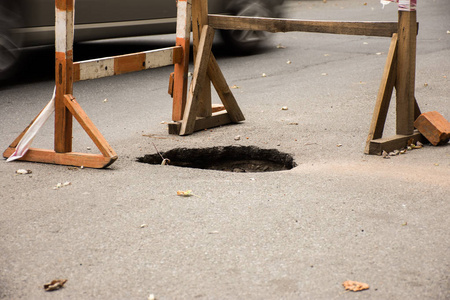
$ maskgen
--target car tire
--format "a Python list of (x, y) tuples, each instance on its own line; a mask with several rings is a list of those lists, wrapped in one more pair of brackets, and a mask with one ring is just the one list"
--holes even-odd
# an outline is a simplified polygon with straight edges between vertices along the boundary
[(20, 6), (16, 1), (0, 1), (0, 79), (5, 79), (12, 76), (20, 59), (22, 40), (19, 34), (15, 34), (14, 29), (22, 27), (23, 21)]
[[(270, 33), (263, 31), (252, 31), (230, 30), (222, 30), (220, 33), (224, 42), (233, 53), (237, 55), (247, 55), (253, 53), (258, 50), (263, 43), (268, 39)], [(264, 1), (260, 0), (234, 0), (229, 3), (226, 8), (227, 13), (231, 15), (238, 16), (263, 17), (281, 17), (281, 5), (284, 0), (268, 0)]]

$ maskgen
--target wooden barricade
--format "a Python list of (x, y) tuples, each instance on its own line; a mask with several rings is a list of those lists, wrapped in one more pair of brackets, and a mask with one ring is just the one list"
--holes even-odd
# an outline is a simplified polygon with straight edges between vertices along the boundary
[[(413, 10), (398, 10), (399, 22), (356, 22), (334, 21), (312, 21), (289, 19), (212, 15), (207, 15), (207, 0), (194, 0), (194, 14), (199, 21), (195, 25), (201, 25), (202, 36), (207, 41), (212, 39), (210, 27), (223, 30), (256, 30), (272, 32), (287, 32), (296, 31), (322, 33), (390, 37), (392, 40), (370, 127), (365, 149), (365, 154), (381, 154), (383, 150), (390, 151), (405, 147), (407, 142), (413, 140), (414, 142), (423, 138), (414, 128), (414, 121), (420, 114), (420, 110), (414, 96), (416, 45), (416, 36), (418, 32), (418, 25), (416, 18), (415, 4)], [(210, 44), (203, 44), (202, 40), (196, 44), (194, 39), (194, 49), (198, 49), (192, 85), (186, 105), (181, 100), (174, 97), (174, 105), (186, 109), (173, 120), (178, 120), (183, 114), (182, 121), (170, 126), (172, 133), (189, 134), (196, 130), (221, 124), (212, 121), (211, 114), (199, 116), (199, 110), (207, 111), (210, 106), (210, 101), (200, 102), (200, 95), (209, 85), (208, 76), (216, 87), (214, 79), (220, 72), (213, 56), (209, 54)], [(396, 135), (388, 138), (382, 138), (385, 123), (390, 101), (394, 87), (396, 88)], [(240, 108), (227, 107), (227, 102), (221, 97), (230, 118)], [(244, 118), (239, 114), (234, 118), (221, 121), (226, 122), (238, 122)], [(224, 86), (222, 91), (235, 103), (231, 93)], [(210, 96), (203, 93), (202, 96), (206, 99)], [(204, 69), (208, 63), (207, 75)], [(224, 79), (220, 81), (225, 84)]]
[[(169, 92), (173, 98), (172, 122), (169, 126), (169, 133), (187, 135), (199, 130), (231, 123), (238, 123), (245, 119), (229, 87), (211, 50), (215, 29), (234, 30), (259, 30), (273, 32), (301, 31), (306, 32), (392, 37), (391, 44), (369, 132), (365, 153), (370, 154), (380, 154), (384, 150), (389, 151), (403, 147), (410, 138), (416, 140), (422, 138), (414, 129), (414, 120), (421, 113), (414, 96), (417, 23), (415, 11), (399, 11), (399, 22), (364, 22), (310, 21), (286, 19), (208, 15), (208, 0), (177, 0), (177, 19), (176, 46), (168, 48), (73, 63), (74, 9), (75, 0), (55, 0), (56, 21), (55, 82), (56, 86), (55, 107), (54, 150), (30, 148), (20, 160), (97, 168), (107, 167), (117, 159), (117, 155), (86, 114), (73, 96), (73, 83), (82, 80), (93, 79), (163, 66), (174, 65), (174, 72), (170, 77)], [(99, 149), (101, 154), (72, 153), (72, 124), (74, 116)], [(383, 131), (390, 100), (394, 86), (397, 92), (397, 135), (387, 139), (382, 138)], [(191, 85), (188, 91), (188, 72), (191, 23), (193, 35), (194, 69)], [(4, 157), (9, 157), (14, 151), (19, 142), (30, 126), (28, 126), (4, 152)], [(224, 106), (212, 106), (211, 101), (211, 81)]]

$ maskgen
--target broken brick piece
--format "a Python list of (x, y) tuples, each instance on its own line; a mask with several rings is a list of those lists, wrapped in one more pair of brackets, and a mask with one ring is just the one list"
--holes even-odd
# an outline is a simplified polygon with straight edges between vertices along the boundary
[(448, 142), (450, 138), (450, 122), (445, 119), (442, 115), (435, 111), (432, 111), (421, 114), (414, 123), (414, 125), (419, 131), (430, 143), (434, 145), (443, 144)]

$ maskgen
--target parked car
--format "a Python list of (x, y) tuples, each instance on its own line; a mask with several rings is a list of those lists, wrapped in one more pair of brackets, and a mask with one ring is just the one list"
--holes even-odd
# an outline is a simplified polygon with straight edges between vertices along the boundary
[[(125, 37), (174, 33), (176, 26), (176, 0), (76, 0), (75, 7), (75, 42)], [(54, 44), (55, 0), (0, 0), (0, 78), (6, 76), (20, 58), (20, 50), (25, 47), (47, 45)], [(276, 17), (280, 15), (283, 0), (209, 0), (209, 12), (235, 15)], [(226, 43), (230, 45), (232, 50), (237, 53), (249, 53), (258, 47), (268, 36), (262, 32), (223, 31), (221, 34)]]

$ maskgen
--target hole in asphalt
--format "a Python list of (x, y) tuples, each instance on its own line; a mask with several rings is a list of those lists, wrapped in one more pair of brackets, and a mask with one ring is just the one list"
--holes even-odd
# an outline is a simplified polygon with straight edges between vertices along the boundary
[(200, 148), (178, 148), (159, 153), (146, 155), (142, 157), (137, 158), (139, 162), (158, 165), (162, 164), (163, 158), (169, 160), (169, 165), (183, 167), (204, 169), (233, 172), (269, 172), (289, 170), (296, 166), (293, 157), (289, 154), (281, 152), (275, 149), (263, 149), (253, 146), (220, 146), (222, 147)]

